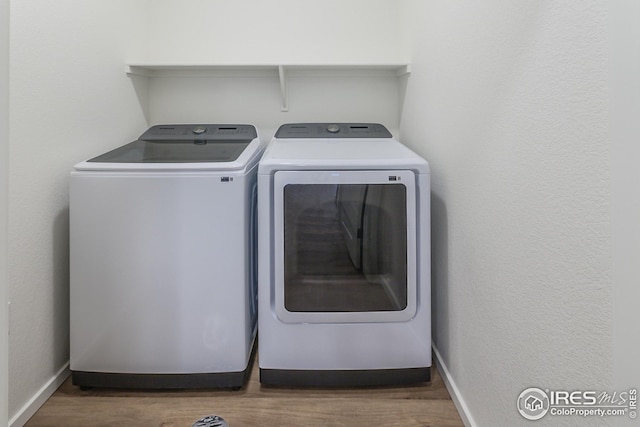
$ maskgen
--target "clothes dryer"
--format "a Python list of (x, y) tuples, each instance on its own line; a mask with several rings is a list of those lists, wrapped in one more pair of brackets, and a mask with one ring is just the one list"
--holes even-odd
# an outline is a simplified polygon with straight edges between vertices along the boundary
[(252, 125), (160, 125), (151, 127), (135, 141), (75, 166), (70, 178), (70, 367), (74, 384), (86, 387), (175, 388), (218, 387), (242, 387), (248, 373), (257, 324), (256, 219), (256, 178), (258, 161), (264, 149), (256, 130)]
[(259, 355), (260, 381), (265, 384), (303, 386), (359, 386), (408, 384), (429, 381), (431, 360), (430, 273), (430, 179), (428, 162), (394, 139), (384, 125), (363, 123), (300, 123), (280, 126), (259, 164)]

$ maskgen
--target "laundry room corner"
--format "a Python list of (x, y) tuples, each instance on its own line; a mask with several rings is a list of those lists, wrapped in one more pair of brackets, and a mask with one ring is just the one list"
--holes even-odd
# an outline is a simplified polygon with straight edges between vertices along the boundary
[[(517, 395), (529, 387), (580, 389), (612, 387), (612, 296), (610, 214), (610, 184), (607, 88), (607, 5), (603, 2), (413, 1), (407, 19), (412, 29), (412, 72), (403, 109), (401, 132), (403, 140), (432, 164), (433, 341), (437, 361), (447, 369), (441, 370), (467, 425), (530, 425), (516, 410)], [(536, 425), (573, 425), (570, 417), (540, 420)]]
[[(141, 425), (181, 425), (204, 410), (224, 408), (241, 425), (261, 425), (265, 418), (301, 425), (332, 421), (390, 420), (403, 413), (416, 425), (557, 427), (609, 425), (609, 419), (548, 416), (533, 423), (517, 411), (525, 389), (582, 390), (639, 387), (637, 335), (638, 211), (637, 133), (638, 129), (640, 6), (622, 8), (627, 30), (612, 39), (611, 3), (603, 0), (476, 1), (468, 0), (0, 0), (0, 426), (86, 425), (125, 400), (128, 412), (103, 421), (115, 425), (131, 415)], [(201, 297), (211, 275), (220, 280), (222, 267), (233, 265), (235, 280), (258, 258), (263, 267), (249, 279), (266, 299), (247, 292), (213, 316), (208, 307), (220, 294)], [(250, 181), (228, 156), (194, 160), (189, 153), (230, 140), (235, 147), (253, 144)], [(218, 345), (221, 336), (240, 338), (242, 316), (251, 324), (235, 355)], [(138, 310), (158, 282), (174, 287), (157, 297), (162, 309)], [(211, 358), (242, 361), (241, 371), (224, 362), (211, 389)], [(245, 209), (236, 198), (221, 198), (234, 184), (243, 184), (242, 202), (258, 200)], [(609, 76), (612, 44), (624, 73)], [(75, 236), (70, 198), (84, 219)], [(116, 248), (125, 241), (128, 247), (103, 258), (105, 242)], [(167, 355), (162, 372), (144, 369), (148, 360), (161, 364)], [(262, 331), (259, 350), (253, 351), (256, 321)], [(195, 372), (200, 390), (184, 389)], [(618, 87), (620, 104), (611, 105), (611, 87)], [(196, 276), (199, 288), (190, 292), (183, 284)], [(87, 303), (73, 306), (73, 291)], [(183, 361), (198, 359), (198, 373)], [(612, 132), (620, 124), (630, 131)]]
[(8, 297), (11, 303), (9, 345), (8, 406), (10, 425), (21, 426), (68, 375), (69, 345), (69, 301), (68, 174), (71, 166), (98, 150), (112, 148), (147, 127), (144, 114), (137, 101), (130, 81), (122, 71), (128, 55), (138, 55), (144, 42), (145, 1), (63, 1), (52, 3), (28, 0), (10, 2), (10, 148), (8, 203)]

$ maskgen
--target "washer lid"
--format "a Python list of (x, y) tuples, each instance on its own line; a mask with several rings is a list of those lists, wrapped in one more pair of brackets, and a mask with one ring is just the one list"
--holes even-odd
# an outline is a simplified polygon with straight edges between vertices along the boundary
[(87, 162), (104, 163), (185, 163), (232, 162), (238, 159), (242, 153), (257, 135), (255, 128), (250, 125), (158, 125), (152, 127), (142, 134), (139, 139), (89, 160)]
[(211, 140), (192, 140), (158, 141), (137, 140), (89, 160), (87, 162), (110, 163), (192, 163), (215, 162), (231, 162), (237, 160), (252, 140), (221, 141)]
[(210, 125), (197, 124), (193, 125), (159, 125), (151, 127), (136, 140), (92, 159), (78, 163), (74, 167), (75, 171), (135, 172), (190, 171), (243, 171), (257, 163), (264, 149), (255, 127), (251, 125)]

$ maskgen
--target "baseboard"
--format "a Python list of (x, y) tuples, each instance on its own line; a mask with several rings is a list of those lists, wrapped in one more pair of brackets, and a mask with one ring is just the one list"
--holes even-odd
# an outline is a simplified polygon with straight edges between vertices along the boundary
[[(67, 363), (48, 381), (44, 384), (41, 388), (9, 421), (8, 427), (22, 427), (37, 411), (46, 401), (64, 382), (70, 376), (69, 364)], [(458, 388), (440, 354), (435, 343), (432, 343), (432, 349), (435, 356), (435, 362), (438, 370), (457, 410), (463, 422), (466, 427), (477, 427), (477, 426)]]
[(70, 375), (69, 363), (66, 363), (53, 377), (49, 379), (9, 421), (8, 427), (22, 427), (37, 411), (46, 401), (62, 384)]
[(437, 368), (449, 393), (456, 408), (465, 426), (466, 427), (478, 427), (472, 416), (458, 388), (440, 354), (434, 342), (432, 345), (432, 349), (435, 356), (435, 360)]

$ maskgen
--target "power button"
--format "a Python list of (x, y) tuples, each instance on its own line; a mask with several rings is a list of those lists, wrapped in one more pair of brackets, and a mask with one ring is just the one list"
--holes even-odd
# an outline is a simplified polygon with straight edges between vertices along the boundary
[(205, 133), (207, 130), (207, 128), (203, 126), (197, 126), (199, 127), (195, 127), (192, 131), (194, 134), (199, 135)]
[(337, 133), (340, 131), (340, 127), (338, 125), (332, 124), (333, 125), (328, 125), (327, 130), (330, 133)]

